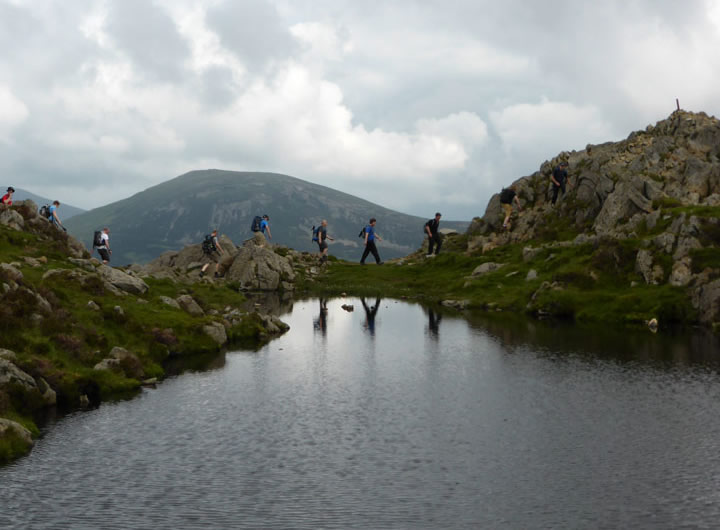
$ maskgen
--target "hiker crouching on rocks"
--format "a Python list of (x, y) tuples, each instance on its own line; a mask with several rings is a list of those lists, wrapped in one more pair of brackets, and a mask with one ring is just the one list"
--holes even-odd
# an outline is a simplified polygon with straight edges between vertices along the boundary
[(375, 234), (374, 228), (376, 223), (376, 218), (371, 218), (368, 225), (365, 228), (365, 248), (360, 262), (363, 266), (368, 255), (368, 254), (372, 253), (378, 265), (382, 265), (383, 263), (380, 258), (378, 251), (375, 244), (375, 239), (382, 241), (381, 237)]
[(503, 229), (510, 230), (510, 218), (512, 214), (512, 203), (514, 199), (519, 211), (522, 210), (516, 191), (516, 185), (511, 185), (511, 186), (502, 190), (500, 196), (501, 205), (505, 213), (505, 217), (503, 223)]
[(61, 228), (66, 232), (68, 231), (62, 224), (57, 214), (57, 210), (60, 206), (59, 201), (55, 200), (49, 208), (48, 220), (54, 225)]
[(108, 264), (110, 260), (110, 255), (112, 252), (110, 248), (109, 239), (109, 230), (106, 226), (102, 231), (100, 238), (100, 244), (96, 248), (98, 252), (101, 257), (103, 264)]
[(2, 204), (7, 206), (11, 206), (12, 204), (12, 196), (15, 191), (15, 189), (11, 186), (7, 188), (7, 192), (2, 198)]
[[(428, 252), (426, 257), (430, 257), (439, 254), (442, 243), (441, 235), (439, 232), (439, 224), (441, 217), (441, 213), (437, 212), (434, 218), (427, 221), (424, 228), (425, 232), (428, 236)], [(435, 246), (435, 254), (432, 253)]]
[(563, 196), (566, 194), (566, 184), (569, 180), (567, 169), (568, 167), (568, 162), (563, 161), (554, 169), (551, 176), (551, 180), (553, 188), (552, 205), (555, 205), (559, 191), (562, 190)]
[(200, 277), (203, 277), (211, 262), (215, 262), (215, 270), (214, 277), (219, 279), (219, 267), (220, 257), (224, 252), (218, 241), (217, 234), (217, 230), (213, 230), (210, 234), (206, 235), (202, 245), (203, 256), (200, 260), (205, 262), (200, 272)]
[(327, 220), (323, 219), (321, 225), (317, 231), (317, 240), (319, 247), (320, 259), (320, 263), (323, 264), (327, 262), (328, 258), (328, 245), (327, 240), (334, 241), (334, 239), (327, 234)]

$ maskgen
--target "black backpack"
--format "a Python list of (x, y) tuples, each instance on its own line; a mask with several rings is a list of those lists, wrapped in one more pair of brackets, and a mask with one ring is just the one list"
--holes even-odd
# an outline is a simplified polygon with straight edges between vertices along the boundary
[(93, 237), (93, 248), (103, 246), (102, 231), (95, 231)]
[(216, 250), (216, 245), (215, 247), (214, 239), (212, 235), (208, 234), (205, 237), (202, 243), (202, 250), (204, 254), (209, 254)]
[(255, 216), (252, 222), (251, 227), (251, 231), (254, 232), (260, 232), (261, 230), (262, 217), (258, 216)]
[(500, 202), (504, 204), (511, 204), (513, 199), (515, 195), (515, 193), (512, 189), (508, 188), (503, 188), (500, 195)]
[(363, 226), (363, 227), (360, 232), (358, 236), (359, 237), (364, 237), (366, 232), (366, 226)]
[(47, 219), (50, 217), (50, 206), (51, 205), (47, 204), (40, 207), (39, 212), (40, 216), (41, 216)]

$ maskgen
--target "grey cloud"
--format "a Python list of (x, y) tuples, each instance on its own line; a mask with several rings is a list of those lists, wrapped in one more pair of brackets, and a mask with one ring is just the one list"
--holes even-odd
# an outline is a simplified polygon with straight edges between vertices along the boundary
[(118, 0), (111, 2), (106, 28), (118, 45), (131, 59), (147, 78), (171, 81), (181, 81), (183, 77), (183, 63), (189, 56), (189, 46), (179, 33), (173, 21), (165, 11), (153, 3), (142, 0)]
[(269, 59), (284, 59), (293, 54), (299, 49), (289, 32), (287, 24), (282, 20), (274, 7), (265, 0), (245, 0), (243, 1), (228, 1), (208, 11), (207, 16), (207, 22), (210, 28), (217, 32), (224, 46), (238, 56), (246, 66), (252, 70), (260, 69)]

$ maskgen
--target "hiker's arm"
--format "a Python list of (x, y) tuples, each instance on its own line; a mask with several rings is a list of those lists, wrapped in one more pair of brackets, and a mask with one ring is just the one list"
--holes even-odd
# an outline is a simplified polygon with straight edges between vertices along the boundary
[(224, 252), (224, 251), (218, 241), (216, 244), (216, 246), (220, 254), (223, 254)]
[(266, 226), (266, 228), (268, 236), (269, 239), (273, 239), (272, 238), (270, 227), (268, 223)]
[(428, 237), (432, 238), (432, 233), (429, 226), (426, 223), (425, 228), (425, 230), (428, 235)]
[(56, 211), (57, 210), (53, 211), (53, 216), (58, 224), (62, 225), (62, 223), (59, 218)]
[(367, 231), (365, 231), (364, 244), (367, 245), (368, 243), (369, 232)]
[(517, 205), (519, 210), (523, 209), (522, 208), (518, 197), (517, 194), (514, 198), (515, 201)]

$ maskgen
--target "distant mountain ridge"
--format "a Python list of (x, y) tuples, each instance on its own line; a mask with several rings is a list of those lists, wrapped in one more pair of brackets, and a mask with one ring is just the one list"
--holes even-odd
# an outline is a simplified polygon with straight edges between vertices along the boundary
[[(54, 199), (49, 199), (35, 194), (20, 188), (15, 188), (16, 190), (13, 196), (13, 200), (18, 201), (29, 199), (36, 203), (39, 206), (52, 203)], [(58, 199), (61, 203), (61, 207), (58, 211), (58, 215), (63, 222), (68, 219), (85, 212), (86, 210), (64, 203), (62, 200)], [(4, 194), (5, 188), (2, 188)]]
[[(378, 219), (377, 230), (383, 239), (379, 246), (382, 258), (400, 257), (415, 251), (423, 240), (423, 225), (427, 219), (397, 212), (351, 195), (293, 177), (276, 173), (240, 172), (211, 169), (190, 172), (148, 189), (133, 196), (74, 217), (67, 225), (73, 234), (90, 246), (93, 231), (105, 226), (109, 226), (114, 264), (146, 263), (168, 250), (177, 250), (188, 244), (198, 243), (214, 227), (238, 244), (251, 236), (250, 227), (253, 216), (269, 214), (273, 243), (286, 245), (298, 250), (317, 251), (317, 246), (311, 242), (311, 228), (327, 218), (329, 225), (328, 233), (336, 239), (330, 246), (330, 254), (347, 259), (359, 260), (362, 249), (358, 233), (371, 216)], [(464, 231), (469, 223), (443, 221), (441, 227)], [(429, 211), (428, 219), (435, 214)]]

